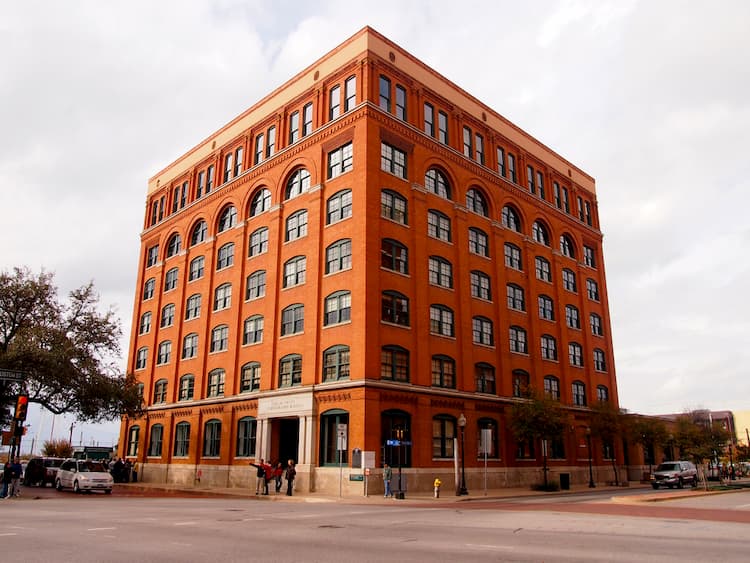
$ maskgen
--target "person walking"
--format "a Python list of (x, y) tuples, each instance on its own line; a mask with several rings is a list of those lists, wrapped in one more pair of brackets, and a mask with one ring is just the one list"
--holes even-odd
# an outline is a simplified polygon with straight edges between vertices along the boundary
[(293, 460), (289, 459), (287, 469), (286, 467), (285, 477), (287, 481), (287, 489), (286, 496), (292, 496), (292, 492), (293, 488), (294, 480), (296, 476), (296, 472), (295, 465)]
[(391, 467), (386, 463), (384, 463), (383, 473), (384, 489), (384, 498), (393, 497), (393, 494), (391, 489), (392, 471)]

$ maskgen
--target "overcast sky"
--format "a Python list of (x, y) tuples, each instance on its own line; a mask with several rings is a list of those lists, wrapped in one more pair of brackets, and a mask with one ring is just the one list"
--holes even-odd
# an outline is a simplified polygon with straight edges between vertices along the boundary
[[(275, 88), (368, 24), (596, 178), (608, 285), (620, 404), (631, 411), (653, 414), (696, 408), (750, 410), (750, 219), (750, 3), (745, 0), (722, 0), (711, 5), (695, 1), (564, 0), (531, 2), (451, 0), (357, 2), (353, 0), (195, 0), (106, 2), (0, 1), (0, 186), (1, 190), (0, 270), (22, 265), (53, 271), (62, 292), (94, 280), (104, 303), (114, 305), (121, 316), (127, 350), (148, 178)], [(115, 441), (116, 425), (104, 429), (75, 429), (74, 441)], [(57, 422), (57, 434), (68, 437), (70, 419)], [(35, 421), (49, 439), (51, 419)]]

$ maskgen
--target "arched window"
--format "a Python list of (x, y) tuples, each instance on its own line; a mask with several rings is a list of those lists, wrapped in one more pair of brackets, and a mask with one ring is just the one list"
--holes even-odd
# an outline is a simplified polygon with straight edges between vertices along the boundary
[(225, 325), (220, 325), (213, 328), (211, 334), (210, 352), (226, 351), (228, 347), (229, 326)]
[(573, 292), (577, 292), (577, 288), (576, 275), (572, 270), (565, 268), (562, 272), (563, 287), (568, 291)]
[(381, 320), (387, 322), (398, 324), (404, 326), (409, 326), (409, 301), (406, 296), (398, 292), (389, 290), (382, 293), (381, 304)]
[(606, 371), (606, 363), (604, 351), (600, 349), (596, 348), (593, 353), (595, 370), (603, 372)]
[(293, 304), (282, 310), (281, 336), (296, 334), (300, 333), (304, 331), (304, 304)]
[(430, 306), (430, 333), (435, 335), (451, 337), (455, 336), (454, 315), (453, 310), (444, 305), (438, 304), (434, 304)]
[(195, 379), (192, 374), (186, 374), (181, 377), (179, 381), (179, 395), (178, 400), (182, 401), (187, 400), (193, 399), (194, 395), (194, 385)]
[(255, 272), (254, 272), (247, 277), (246, 284), (246, 289), (245, 300), (256, 299), (265, 296), (266, 288), (266, 270), (260, 270)]
[(486, 199), (482, 192), (476, 188), (471, 188), (467, 191), (466, 198), (466, 206), (469, 211), (473, 212), (486, 217), (488, 216), (488, 207)]
[(232, 286), (228, 282), (217, 287), (214, 292), (214, 305), (213, 310), (217, 311), (229, 308), (231, 304)]
[(600, 402), (606, 402), (609, 400), (609, 396), (608, 389), (606, 386), (602, 385), (598, 385), (597, 388), (597, 400)]
[(154, 388), (153, 404), (165, 403), (167, 399), (167, 391), (168, 383), (166, 379), (160, 379), (155, 383)]
[(517, 353), (528, 354), (527, 332), (522, 327), (516, 326), (511, 326), (509, 330), (510, 350)]
[(150, 278), (145, 282), (144, 287), (143, 296), (143, 300), (148, 300), (153, 298), (155, 287), (155, 278)]
[(451, 188), (449, 183), (445, 175), (437, 169), (431, 168), (426, 172), (424, 180), (426, 190), (446, 199), (452, 199)]
[[(330, 466), (348, 463), (347, 449), (339, 450), (338, 447), (339, 424), (349, 428), (349, 413), (341, 409), (331, 409), (321, 414), (320, 419), (320, 462), (321, 466)], [(343, 438), (348, 439), (346, 435)]]
[(164, 287), (165, 292), (172, 290), (176, 288), (178, 283), (179, 271), (177, 267), (169, 269), (165, 276), (165, 289)]
[(178, 422), (175, 427), (175, 434), (173, 454), (176, 457), (187, 457), (189, 453), (190, 431), (190, 424), (187, 422)]
[(244, 321), (243, 330), (243, 345), (260, 343), (263, 339), (264, 318), (260, 315), (254, 315), (249, 317)]
[(243, 417), (238, 420), (237, 425), (237, 434), (236, 457), (243, 457), (248, 458), (255, 457), (256, 451), (257, 421), (252, 417)]
[(579, 367), (583, 367), (582, 346), (574, 341), (569, 344), (569, 361), (570, 365)]
[(382, 347), (381, 352), (381, 379), (395, 381), (404, 383), (408, 383), (410, 378), (410, 372), (409, 351), (400, 346), (392, 345), (387, 345)]
[(199, 256), (193, 259), (192, 259), (189, 265), (189, 281), (191, 281), (202, 278), (204, 274), (205, 265), (205, 261), (204, 256)]
[(580, 321), (579, 310), (575, 306), (571, 305), (566, 305), (565, 309), (566, 311), (566, 324), (569, 328), (580, 329)]
[(267, 227), (261, 227), (250, 234), (249, 243), (249, 247), (248, 254), (250, 257), (259, 255), (267, 252), (268, 250), (269, 231)]
[(217, 232), (220, 233), (225, 231), (235, 226), (237, 218), (237, 212), (234, 206), (230, 205), (223, 210), (221, 214), (219, 219)]
[(546, 320), (553, 321), (555, 317), (554, 314), (554, 307), (553, 300), (549, 296), (543, 295), (538, 296), (538, 304), (539, 318)]
[(163, 425), (159, 424), (154, 424), (150, 430), (150, 434), (148, 454), (149, 457), (161, 457), (162, 453)]
[(181, 249), (181, 239), (180, 235), (175, 233), (169, 239), (167, 246), (167, 258), (171, 257), (179, 253)]
[(551, 273), (551, 269), (550, 262), (546, 259), (540, 256), (535, 256), (535, 272), (537, 279), (548, 282), (552, 282)]
[(581, 381), (574, 381), (572, 384), (572, 390), (573, 404), (577, 406), (586, 406), (586, 399), (585, 384)]
[(352, 216), (352, 191), (349, 189), (337, 192), (328, 199), (327, 203), (326, 224), (332, 224)]
[(544, 392), (547, 397), (553, 400), (558, 401), (560, 400), (560, 396), (559, 379), (553, 376), (544, 376)]
[(305, 168), (300, 168), (292, 174), (287, 183), (285, 191), (285, 200), (291, 199), (300, 195), (303, 193), (308, 191), (310, 186), (310, 174)]
[(224, 395), (225, 377), (225, 370), (218, 368), (209, 372), (208, 376), (207, 391), (207, 397), (218, 397)]
[(381, 266), (386, 269), (404, 274), (408, 274), (408, 251), (406, 247), (398, 241), (387, 238), (381, 240)]
[(491, 298), (491, 285), (489, 276), (483, 272), (476, 270), (470, 272), (470, 276), (471, 295), (473, 297), (489, 301)]
[(325, 307), (324, 326), (328, 326), (344, 322), (350, 321), (351, 317), (351, 293), (348, 291), (338, 291), (325, 298)]
[(494, 346), (494, 334), (492, 321), (488, 318), (481, 316), (475, 316), (472, 320), (472, 339), (474, 343), (487, 346)]
[(480, 393), (495, 394), (496, 392), (495, 375), (495, 368), (491, 365), (483, 362), (475, 364), (475, 373), (476, 391)]
[(530, 381), (528, 373), (522, 370), (514, 370), (512, 373), (513, 397), (524, 397), (528, 395)]
[(344, 270), (351, 269), (352, 261), (351, 239), (342, 239), (333, 243), (326, 248), (326, 262), (325, 273), (328, 274)]
[(349, 379), (350, 373), (350, 350), (348, 346), (340, 345), (336, 345), (324, 351), (323, 356), (323, 381), (335, 381), (343, 379)]
[(233, 265), (234, 255), (234, 243), (227, 243), (219, 248), (217, 252), (217, 258), (216, 269), (219, 270)]
[(475, 227), (469, 227), (469, 252), (482, 256), (489, 257), (489, 236), (482, 230)]
[(564, 256), (575, 259), (576, 257), (575, 248), (574, 244), (571, 239), (567, 234), (560, 235), (560, 251)]
[(136, 357), (135, 368), (137, 370), (145, 369), (147, 361), (148, 353), (148, 347), (142, 347), (138, 349)]
[(507, 205), (502, 208), (502, 225), (507, 228), (517, 232), (521, 232), (521, 224), (519, 216), (517, 211), (512, 207)]
[(302, 356), (298, 354), (291, 354), (281, 358), (279, 366), (279, 387), (284, 387), (297, 386), (301, 384), (302, 366)]
[(206, 422), (204, 428), (203, 457), (219, 457), (220, 453), (221, 439), (221, 421), (217, 419), (213, 419)]
[(548, 334), (546, 334), (541, 336), (541, 353), (543, 359), (557, 361), (557, 352), (556, 341), (554, 337)]
[(427, 232), (430, 237), (447, 242), (451, 242), (452, 238), (452, 231), (450, 218), (442, 212), (432, 209), (428, 211), (428, 225)]
[(452, 264), (444, 258), (439, 256), (429, 256), (428, 263), (429, 283), (447, 288), (453, 288), (453, 275)]
[(260, 388), (261, 364), (258, 362), (250, 362), (242, 366), (241, 370), (240, 389), (240, 393), (258, 391)]
[(306, 256), (295, 256), (284, 263), (283, 270), (283, 279), (282, 286), (285, 288), (297, 286), (305, 283), (306, 271)]
[(207, 236), (207, 226), (206, 221), (200, 220), (194, 227), (191, 233), (190, 245), (194, 246), (205, 241)]
[(432, 386), (436, 387), (451, 388), (455, 388), (455, 362), (451, 357), (444, 355), (434, 355), (431, 360), (432, 382)]
[(308, 212), (305, 208), (290, 215), (286, 220), (285, 235), (285, 241), (292, 241), (306, 236), (308, 231)]
[(152, 319), (152, 312), (145, 312), (141, 317), (139, 325), (139, 334), (146, 334), (150, 332)]
[(127, 457), (133, 457), (137, 456), (139, 439), (140, 427), (136, 425), (131, 427), (128, 434), (127, 451)]
[(525, 297), (523, 288), (515, 284), (507, 284), (506, 288), (507, 300), (507, 304), (508, 308), (518, 311), (525, 311)]
[(453, 416), (441, 414), (432, 418), (433, 426), (433, 439), (432, 458), (454, 458), (454, 451), (453, 447), (456, 436), (456, 420)]
[(407, 201), (402, 195), (390, 190), (383, 190), (381, 193), (381, 216), (393, 221), (404, 225), (408, 224)]
[(535, 221), (532, 226), (532, 235), (534, 240), (539, 243), (549, 247), (550, 245), (550, 239), (548, 231), (545, 225), (539, 221)]
[(256, 192), (251, 201), (249, 217), (253, 217), (269, 210), (271, 205), (271, 192), (266, 188), (261, 188)]

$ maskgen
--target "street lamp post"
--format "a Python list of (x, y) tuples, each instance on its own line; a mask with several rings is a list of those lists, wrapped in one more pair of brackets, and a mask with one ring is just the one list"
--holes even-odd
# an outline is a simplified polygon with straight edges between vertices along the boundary
[(732, 448), (732, 444), (730, 441), (729, 448), (729, 476), (730, 480), (736, 480), (733, 464)]
[(461, 481), (459, 489), (457, 491), (457, 496), (464, 495), (468, 495), (468, 491), (466, 487), (465, 474), (465, 433), (466, 419), (462, 412), (458, 419), (458, 425), (460, 430), (461, 446)]
[(591, 431), (590, 427), (586, 427), (586, 434), (588, 453), (589, 477), (589, 488), (595, 488), (595, 484), (593, 476), (592, 458), (591, 435)]

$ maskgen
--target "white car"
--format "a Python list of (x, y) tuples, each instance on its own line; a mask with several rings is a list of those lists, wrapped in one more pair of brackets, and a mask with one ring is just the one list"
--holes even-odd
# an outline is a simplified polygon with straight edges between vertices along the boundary
[(107, 494), (111, 494), (114, 482), (112, 477), (108, 470), (101, 462), (88, 460), (70, 459), (66, 459), (58, 469), (55, 481), (55, 486), (58, 491), (62, 491), (65, 488), (71, 488), (77, 493), (87, 491), (102, 490)]

